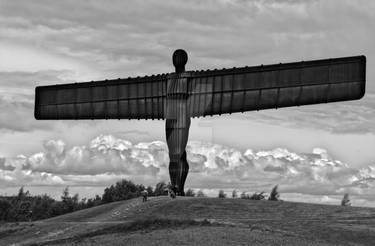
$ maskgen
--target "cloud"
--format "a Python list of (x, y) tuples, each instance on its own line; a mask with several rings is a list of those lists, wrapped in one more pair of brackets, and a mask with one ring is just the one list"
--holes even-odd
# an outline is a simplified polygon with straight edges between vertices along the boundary
[(14, 166), (8, 165), (5, 164), (6, 160), (4, 157), (0, 157), (0, 170), (10, 171), (14, 171), (15, 169), (15, 167)]
[(33, 95), (35, 86), (40, 85), (44, 85), (64, 83), (75, 82), (70, 78), (73, 77), (73, 71), (69, 70), (49, 70), (45, 69), (40, 71), (35, 72), (23, 71), (13, 71), (9, 72), (5, 71), (0, 71), (0, 77), (2, 81), (1, 86), (2, 90), (9, 89), (9, 93), (20, 93), (20, 91), (24, 93), (22, 96)]
[(0, 130), (13, 131), (22, 131), (20, 132), (28, 131), (32, 131), (36, 129), (40, 129), (47, 130), (52, 128), (52, 124), (45, 122), (39, 122), (34, 119), (33, 114), (34, 104), (27, 101), (16, 101), (10, 100), (0, 96), (0, 112), (5, 112), (0, 114)]
[(50, 173), (42, 172), (33, 172), (30, 170), (25, 170), (24, 167), (27, 158), (22, 155), (13, 158), (9, 164), (6, 160), (5, 165), (7, 167), (12, 167), (10, 168), (0, 169), (0, 187), (8, 187), (26, 185), (32, 186), (43, 185), (63, 185), (64, 181), (59, 177)]
[[(0, 10), (1, 38), (0, 59), (7, 62), (0, 62), (0, 79), (4, 81), (0, 87), (0, 95), (26, 95), (32, 101), (35, 84), (52, 84), (76, 81), (123, 77), (166, 72), (172, 71), (171, 54), (175, 48), (186, 48), (190, 57), (187, 69), (201, 69), (251, 65), (360, 54), (368, 55), (368, 66), (371, 67), (375, 50), (371, 40), (375, 40), (375, 33), (370, 31), (375, 20), (373, 13), (375, 6), (372, 1), (310, 1), (288, 0), (283, 1), (265, 0), (244, 1), (240, 0), (206, 1), (174, 1), (170, 2), (146, 1), (115, 1), (110, 5), (97, 0), (79, 3), (70, 0), (59, 2), (4, 1)], [(251, 118), (273, 123), (278, 122), (293, 126), (323, 129), (338, 133), (374, 133), (373, 125), (373, 108), (375, 97), (366, 100), (361, 104), (336, 104), (332, 106), (316, 106), (298, 109), (280, 109), (280, 113), (262, 112)], [(368, 68), (368, 81), (372, 81), (375, 76), (374, 72)], [(375, 92), (375, 88), (370, 82), (367, 87), (368, 91)], [(5, 110), (5, 114), (12, 114), (11, 110)], [(340, 127), (335, 127), (337, 122), (341, 122)]]
[[(230, 118), (247, 121), (251, 121), (263, 123), (271, 125), (277, 125), (292, 128), (303, 129), (311, 129), (322, 130), (337, 134), (375, 134), (375, 126), (373, 122), (375, 121), (375, 94), (371, 93), (367, 93), (365, 98), (358, 101), (313, 105), (298, 107), (285, 108), (265, 110), (257, 112), (253, 111), (242, 114), (233, 114)], [(211, 118), (201, 119), (200, 125), (213, 125), (216, 123)], [(214, 119), (219, 119), (216, 115)]]
[(70, 149), (65, 149), (65, 144), (60, 140), (51, 140), (43, 142), (44, 152), (38, 153), (31, 156), (27, 161), (27, 167), (36, 172), (45, 172), (54, 173), (60, 175), (96, 175), (110, 173), (116, 174), (137, 175), (142, 175), (156, 176), (160, 171), (160, 167), (165, 168), (167, 157), (166, 147), (164, 143), (157, 142), (147, 143), (141, 143), (134, 145), (128, 141), (116, 138), (110, 135), (104, 136), (103, 135), (92, 140), (88, 146), (75, 146)]
[[(165, 72), (171, 71), (171, 54), (173, 49), (182, 47), (187, 49), (192, 58), (187, 66), (196, 69), (230, 66), (257, 65), (261, 63), (271, 63), (332, 56), (340, 56), (365, 52), (373, 56), (374, 51), (371, 41), (375, 35), (370, 31), (374, 20), (372, 13), (375, 6), (371, 1), (307, 1), (211, 1), (174, 1), (170, 2), (146, 1), (113, 1), (111, 5), (98, 1), (81, 2), (67, 1), (52, 3), (43, 1), (33, 2), (27, 1), (2, 3), (0, 23), (5, 27), (0, 32), (0, 36), (4, 42), (26, 47), (30, 50), (41, 50), (53, 59), (58, 58), (56, 66), (86, 70), (81, 66), (88, 66), (91, 73), (99, 72), (91, 77), (112, 77)], [(43, 60), (41, 55), (36, 61), (32, 66)], [(374, 72), (369, 71), (372, 78)]]
[[(187, 156), (191, 170), (187, 182), (188, 186), (195, 188), (216, 189), (237, 189), (251, 191), (269, 190), (274, 184), (279, 184), (284, 193), (293, 193), (314, 196), (339, 196), (347, 192), (361, 199), (367, 199), (374, 197), (375, 175), (375, 166), (369, 166), (359, 169), (352, 168), (347, 164), (332, 158), (325, 149), (317, 148), (313, 149), (312, 153), (297, 153), (281, 148), (270, 150), (255, 151), (250, 149), (243, 152), (236, 149), (212, 143), (192, 141), (187, 145)], [(104, 186), (114, 183), (117, 179), (125, 178), (151, 185), (161, 180), (168, 180), (168, 152), (166, 143), (158, 141), (133, 144), (126, 140), (109, 135), (100, 135), (84, 146), (75, 146), (68, 148), (62, 140), (48, 140), (43, 143), (43, 151), (26, 157), (21, 155), (14, 158), (8, 158), (0, 163), (0, 185), (5, 186), (28, 185), (62, 185), (85, 186)]]
[[(214, 184), (209, 184), (209, 186), (217, 185), (223, 188), (227, 188), (234, 185), (238, 188), (246, 188), (250, 186), (260, 189), (269, 189), (266, 187), (277, 183), (281, 184), (285, 192), (310, 194), (315, 195), (333, 195), (348, 191), (359, 194), (370, 190), (360, 188), (360, 182), (364, 183), (363, 187), (373, 187), (372, 179), (374, 174), (370, 166), (365, 176), (363, 173), (368, 169), (353, 169), (346, 164), (331, 158), (325, 150), (317, 148), (311, 153), (302, 154), (291, 152), (285, 149), (279, 148), (269, 151), (261, 151), (255, 152), (250, 149), (242, 153), (237, 150), (217, 145), (209, 146), (211, 147), (197, 143), (190, 143), (189, 154), (198, 155), (203, 155), (200, 165), (195, 160), (194, 164), (191, 163), (192, 169), (198, 172), (196, 175), (202, 178), (200, 181), (196, 177), (192, 177), (194, 181), (202, 183), (203, 177), (209, 177)], [(199, 147), (192, 149), (193, 145), (198, 145)]]
[(56, 122), (38, 121), (34, 120), (34, 96), (35, 86), (40, 85), (53, 84), (71, 82), (72, 71), (64, 70), (57, 71), (55, 70), (43, 70), (45, 71), (31, 72), (23, 72), (19, 71), (15, 72), (6, 72), (0, 71), (0, 79), (2, 82), (0, 86), (0, 130), (27, 132), (25, 131), (44, 130), (48, 130), (52, 129)]

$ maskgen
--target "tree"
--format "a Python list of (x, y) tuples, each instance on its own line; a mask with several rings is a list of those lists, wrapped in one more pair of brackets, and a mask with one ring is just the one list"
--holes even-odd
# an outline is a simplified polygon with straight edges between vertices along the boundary
[(29, 191), (24, 192), (24, 186), (22, 186), (19, 190), (17, 197), (18, 200), (22, 200), (29, 196), (30, 196), (30, 195)]
[(87, 198), (86, 207), (89, 208), (90, 208), (94, 206), (94, 199), (90, 198), (88, 200)]
[(79, 201), (76, 208), (74, 209), (79, 210), (87, 208), (87, 204), (88, 200), (87, 198), (82, 198), (81, 201)]
[(345, 193), (341, 202), (341, 206), (351, 206), (351, 203), (349, 198), (349, 194), (347, 192), (346, 195)]
[(97, 206), (103, 203), (102, 198), (98, 195), (96, 195), (94, 199), (91, 198), (87, 200), (87, 202), (86, 206), (89, 207)]
[(115, 189), (114, 197), (114, 201), (125, 200), (131, 199), (139, 196), (140, 194), (140, 189), (144, 189), (144, 186), (142, 185), (136, 185), (131, 181), (130, 181), (123, 179), (123, 180), (116, 182)]
[(94, 199), (95, 202), (101, 202), (101, 197), (98, 195), (96, 195)]
[(55, 200), (47, 195), (45, 194), (43, 195), (34, 197), (34, 201), (33, 201), (31, 209), (32, 213), (32, 220), (46, 219), (52, 216), (52, 211), (51, 206), (52, 208), (52, 203), (56, 201)]
[(62, 203), (63, 213), (67, 213), (72, 212), (78, 209), (78, 204), (79, 198), (78, 194), (76, 194), (72, 197), (70, 196), (69, 191), (69, 187), (67, 186), (63, 191), (63, 193), (61, 197)]
[(112, 184), (109, 188), (105, 188), (104, 192), (102, 196), (102, 199), (103, 203), (107, 203), (115, 201), (114, 199), (115, 195), (115, 189), (113, 185)]
[(141, 192), (146, 190), (146, 187), (142, 184), (137, 184), (136, 187), (136, 191), (137, 189), (136, 193), (137, 193), (136, 197), (141, 196)]
[(0, 221), (8, 221), (14, 216), (13, 211), (13, 207), (9, 200), (4, 199), (0, 199)]
[(146, 189), (146, 190), (148, 194), (148, 196), (154, 196), (154, 192), (152, 187), (150, 186), (149, 185)]
[(63, 202), (68, 200), (70, 198), (69, 193), (69, 187), (67, 187), (69, 186), (65, 187), (62, 193), (61, 199)]
[(157, 183), (155, 187), (154, 194), (156, 196), (167, 195), (168, 193), (168, 191), (166, 183), (163, 181), (158, 183)]
[(226, 198), (226, 195), (223, 190), (219, 190), (218, 197), (221, 198)]
[(51, 216), (56, 216), (61, 215), (65, 213), (66, 213), (65, 210), (63, 203), (58, 201), (54, 201), (51, 205), (51, 209), (50, 207), (51, 212)]
[(279, 195), (278, 189), (278, 185), (277, 185), (275, 186), (274, 186), (272, 190), (268, 199), (268, 200), (273, 201), (279, 201), (280, 193)]
[(134, 198), (140, 196), (140, 192), (146, 188), (142, 185), (137, 185), (130, 181), (123, 179), (123, 180), (116, 182), (115, 186), (111, 185), (110, 187), (105, 189), (102, 197), (102, 201), (103, 203), (107, 203), (115, 201), (126, 200)]
[(17, 215), (16, 218), (17, 221), (24, 221), (31, 220), (32, 213), (31, 206), (31, 201), (25, 200), (24, 201), (20, 201), (17, 205), (19, 205), (15, 208), (17, 209), (16, 212)]
[(196, 194), (195, 193), (193, 189), (188, 189), (185, 194), (185, 196), (191, 197), (195, 197)]
[(255, 192), (249, 199), (254, 200), (264, 200), (265, 198), (264, 192), (259, 193)]
[(23, 221), (38, 220), (60, 215), (77, 210), (86, 208), (90, 206), (101, 204), (101, 197), (97, 195), (94, 199), (90, 199), (86, 201), (86, 199), (79, 200), (78, 193), (70, 197), (69, 191), (69, 187), (64, 188), (61, 198), (61, 201), (57, 201), (47, 195), (32, 196), (28, 191), (25, 192), (22, 186), (16, 196), (0, 197), (0, 221)]
[(237, 198), (237, 191), (234, 189), (232, 192), (232, 198)]
[(206, 197), (206, 196), (203, 192), (202, 190), (199, 190), (196, 195), (196, 197)]
[(241, 199), (249, 199), (250, 198), (249, 195), (248, 195), (244, 192), (242, 192), (240, 196)]

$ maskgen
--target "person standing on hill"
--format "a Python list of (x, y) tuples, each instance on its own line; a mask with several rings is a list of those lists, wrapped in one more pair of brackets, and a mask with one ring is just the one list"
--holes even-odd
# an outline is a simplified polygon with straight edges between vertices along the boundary
[(141, 191), (141, 194), (143, 198), (143, 202), (146, 202), (148, 197), (148, 192), (146, 190), (142, 190), (144, 191)]

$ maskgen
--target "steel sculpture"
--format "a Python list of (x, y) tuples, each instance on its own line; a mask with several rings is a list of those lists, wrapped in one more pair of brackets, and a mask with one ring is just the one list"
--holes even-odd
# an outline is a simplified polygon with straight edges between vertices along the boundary
[(52, 120), (65, 119), (70, 120), (93, 119), (166, 119), (166, 138), (168, 146), (170, 160), (169, 169), (171, 184), (177, 195), (184, 195), (184, 185), (189, 169), (185, 150), (188, 138), (191, 117), (202, 117), (230, 113), (323, 103), (360, 99), (365, 95), (366, 61), (365, 56), (358, 56), (270, 65), (201, 71), (185, 71), (185, 65), (188, 59), (187, 53), (180, 49), (173, 52), (173, 62), (176, 72), (142, 77), (56, 85), (36, 87), (35, 104), (35, 118), (39, 120)]

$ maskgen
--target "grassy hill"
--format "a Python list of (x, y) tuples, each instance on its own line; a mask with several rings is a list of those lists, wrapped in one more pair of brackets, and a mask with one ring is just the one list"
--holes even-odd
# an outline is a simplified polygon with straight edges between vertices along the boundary
[(257, 201), (240, 199), (198, 198), (179, 197), (173, 200), (167, 197), (156, 197), (143, 204), (141, 198), (111, 203), (40, 221), (25, 223), (8, 223), (0, 225), (0, 245), (133, 245), (305, 245), (374, 245), (375, 239), (375, 208), (346, 207), (288, 202)]

